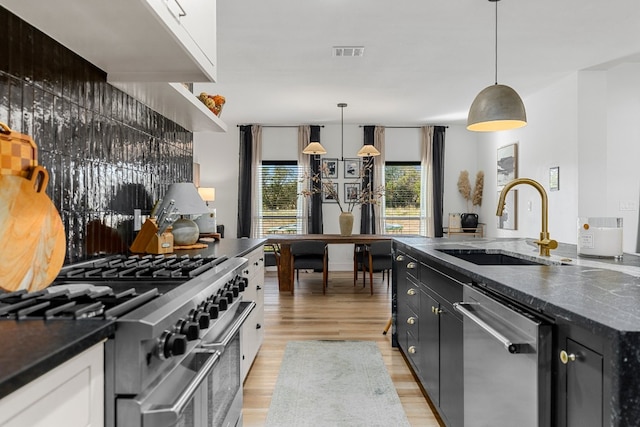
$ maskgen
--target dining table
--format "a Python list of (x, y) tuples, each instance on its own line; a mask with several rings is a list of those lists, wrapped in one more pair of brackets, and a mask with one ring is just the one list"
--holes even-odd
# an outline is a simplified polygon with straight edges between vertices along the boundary
[(292, 267), (291, 244), (300, 241), (321, 241), (327, 244), (367, 244), (378, 241), (392, 240), (394, 236), (383, 234), (353, 234), (349, 236), (344, 236), (340, 234), (275, 234), (267, 236), (266, 246), (270, 244), (279, 246), (280, 256), (278, 274), (279, 292), (291, 292), (293, 285), (291, 271)]

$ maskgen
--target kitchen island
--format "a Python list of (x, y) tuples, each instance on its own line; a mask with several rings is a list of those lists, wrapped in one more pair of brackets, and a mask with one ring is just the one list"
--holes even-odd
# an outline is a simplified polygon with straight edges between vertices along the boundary
[[(434, 367), (424, 366), (424, 355), (417, 357), (425, 328), (423, 319), (449, 310), (452, 316), (440, 316), (441, 321), (454, 318), (454, 304), (462, 299), (462, 288), (471, 285), (481, 288), (528, 309), (535, 315), (552, 325), (553, 335), (550, 365), (551, 389), (547, 404), (551, 407), (551, 425), (635, 425), (640, 417), (640, 357), (640, 256), (625, 254), (621, 260), (576, 257), (576, 246), (563, 244), (548, 257), (539, 257), (535, 245), (524, 239), (432, 239), (416, 237), (400, 237), (395, 239), (396, 254), (407, 255), (419, 268), (406, 274), (412, 282), (429, 288), (435, 270), (448, 280), (449, 288), (426, 289), (433, 313), (424, 313), (423, 299), (414, 307), (408, 305), (408, 310), (419, 311), (409, 322), (419, 324), (419, 331), (408, 331), (409, 342), (401, 336), (400, 346), (415, 371), (422, 369), (418, 377)], [(464, 253), (485, 252), (514, 256), (545, 264), (539, 265), (479, 265), (454, 255)], [(405, 296), (397, 284), (403, 283), (404, 267), (394, 270), (394, 344), (398, 344), (398, 328), (404, 335), (406, 319), (402, 318)], [(440, 323), (439, 345), (456, 345), (462, 354), (462, 320), (451, 325)], [(422, 381), (432, 401), (441, 401), (446, 397), (443, 382), (435, 381), (435, 388), (427, 379)], [(462, 390), (458, 389), (450, 394), (455, 397), (437, 406), (442, 413), (444, 403), (460, 411)], [(441, 352), (439, 370), (445, 369), (452, 359)], [(463, 425), (461, 419), (450, 421), (447, 416), (455, 412), (450, 410), (450, 414), (441, 414), (450, 425)], [(452, 344), (443, 333), (444, 325), (455, 335)], [(590, 424), (571, 424), (577, 415)], [(456, 368), (461, 373), (462, 363), (460, 358)], [(420, 335), (413, 344), (414, 335)]]

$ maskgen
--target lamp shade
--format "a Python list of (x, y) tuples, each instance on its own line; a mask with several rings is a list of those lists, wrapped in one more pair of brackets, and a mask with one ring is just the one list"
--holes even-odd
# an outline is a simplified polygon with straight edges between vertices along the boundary
[(312, 155), (317, 154), (326, 154), (327, 152), (325, 148), (318, 142), (311, 142), (304, 148), (303, 153), (304, 154), (308, 154)]
[(206, 202), (210, 202), (215, 201), (215, 188), (205, 187), (199, 187), (198, 189), (198, 193), (202, 199)]
[(472, 104), (468, 114), (467, 129), (471, 131), (477, 131), (482, 132), (508, 130), (522, 127), (526, 125), (526, 111), (522, 100), (515, 90), (508, 86), (499, 84), (495, 84), (484, 89), (477, 95)]
[(357, 156), (362, 157), (368, 157), (379, 156), (381, 153), (372, 145), (366, 144), (368, 145), (363, 145), (361, 149), (358, 151)]
[(178, 213), (182, 215), (192, 215), (208, 213), (209, 211), (208, 207), (200, 196), (194, 184), (189, 182), (185, 183), (178, 183), (170, 184), (164, 199), (168, 201), (173, 200)]

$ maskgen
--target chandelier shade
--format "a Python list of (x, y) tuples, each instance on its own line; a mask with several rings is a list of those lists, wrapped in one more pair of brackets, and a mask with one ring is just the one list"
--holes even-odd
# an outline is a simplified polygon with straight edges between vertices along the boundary
[(303, 154), (315, 155), (318, 154), (326, 154), (327, 152), (325, 148), (318, 142), (310, 142), (303, 150)]

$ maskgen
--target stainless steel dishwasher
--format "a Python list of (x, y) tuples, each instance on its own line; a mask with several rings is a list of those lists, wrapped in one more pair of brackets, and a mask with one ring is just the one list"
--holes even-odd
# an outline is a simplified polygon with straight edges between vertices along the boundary
[(464, 403), (465, 426), (472, 427), (526, 426), (537, 427), (550, 425), (551, 385), (551, 348), (552, 342), (551, 325), (539, 319), (525, 309), (482, 290), (465, 286), (463, 293), (463, 302), (454, 303), (454, 308), (463, 315)]

